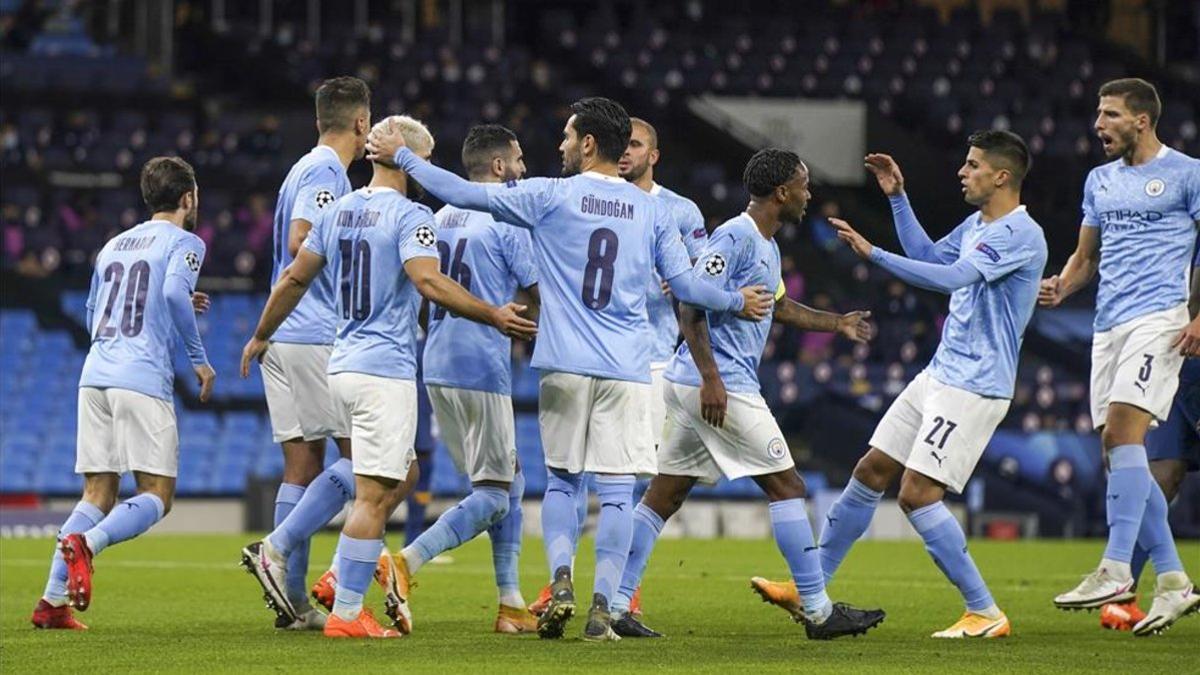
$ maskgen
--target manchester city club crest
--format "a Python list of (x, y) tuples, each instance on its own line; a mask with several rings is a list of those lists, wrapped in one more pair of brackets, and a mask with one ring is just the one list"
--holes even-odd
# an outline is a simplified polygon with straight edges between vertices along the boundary
[(786, 453), (786, 448), (781, 438), (774, 438), (769, 443), (767, 447), (767, 453), (770, 458), (775, 460), (782, 459)]
[(1165, 190), (1165, 184), (1163, 180), (1158, 178), (1154, 178), (1147, 182), (1144, 189), (1146, 194), (1151, 197), (1159, 197)]

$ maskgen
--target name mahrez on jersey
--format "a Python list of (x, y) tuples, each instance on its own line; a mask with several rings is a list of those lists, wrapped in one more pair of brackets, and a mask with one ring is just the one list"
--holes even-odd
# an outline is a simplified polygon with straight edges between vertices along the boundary
[(135, 251), (150, 248), (153, 244), (156, 237), (150, 236), (148, 237), (134, 237), (118, 240), (113, 249), (115, 251)]
[(630, 220), (634, 220), (634, 205), (618, 200), (603, 199), (592, 195), (584, 195), (581, 201), (581, 211), (586, 214), (605, 216)]
[(464, 227), (469, 224), (470, 217), (472, 212), (468, 211), (460, 211), (456, 212), (450, 212), (444, 213), (438, 227), (443, 230), (448, 229), (454, 229)]
[(353, 228), (362, 229), (375, 227), (379, 219), (380, 212), (376, 211), (362, 210), (364, 211), (339, 211), (337, 219), (337, 228)]

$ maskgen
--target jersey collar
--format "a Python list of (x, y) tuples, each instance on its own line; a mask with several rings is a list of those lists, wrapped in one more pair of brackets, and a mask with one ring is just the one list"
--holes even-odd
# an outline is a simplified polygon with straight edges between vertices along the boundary
[(395, 192), (395, 188), (385, 187), (374, 187), (364, 186), (357, 191), (369, 197), (375, 194), (387, 192)]
[(649, 193), (654, 196), (658, 196), (664, 188), (655, 182), (653, 183)]
[(618, 176), (611, 176), (594, 171), (587, 171), (580, 174), (580, 175), (595, 179), (611, 182), (622, 183), (628, 182)]
[(319, 144), (313, 148), (312, 152), (318, 152), (323, 150), (329, 153), (335, 159), (340, 163), (340, 157), (337, 153), (335, 149), (328, 145), (324, 144)]
[(989, 225), (1000, 221), (1019, 213), (1023, 213), (1027, 211), (1027, 206), (1023, 204), (1020, 204), (1010, 211), (996, 218), (990, 223), (985, 223), (982, 220), (982, 212), (977, 212), (978, 217), (977, 222), (980, 224)]

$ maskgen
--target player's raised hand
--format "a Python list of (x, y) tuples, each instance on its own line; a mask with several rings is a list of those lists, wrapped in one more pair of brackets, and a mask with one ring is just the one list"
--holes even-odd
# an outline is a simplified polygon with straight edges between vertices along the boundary
[(865, 166), (875, 177), (882, 191), (889, 196), (898, 196), (904, 192), (904, 181), (903, 176), (898, 165), (891, 156), (886, 154), (872, 153), (865, 156)]
[(510, 303), (495, 309), (492, 322), (496, 329), (507, 336), (523, 340), (530, 340), (537, 336), (537, 324), (519, 315), (529, 308), (525, 305)]
[(389, 119), (386, 123), (379, 125), (369, 133), (366, 145), (366, 159), (389, 166), (394, 166), (394, 156), (399, 149), (406, 146), (401, 129)]
[(712, 378), (702, 378), (700, 389), (700, 398), (702, 418), (705, 422), (717, 428), (723, 428), (727, 406), (727, 393), (722, 380), (718, 377)]
[(848, 222), (838, 218), (830, 218), (830, 223), (834, 226), (837, 231), (838, 238), (850, 246), (855, 254), (865, 259), (869, 258), (873, 251), (873, 245), (853, 228)]
[(739, 288), (744, 300), (744, 306), (738, 313), (739, 317), (754, 321), (762, 320), (773, 312), (775, 301), (773, 295), (762, 285)]
[(1200, 357), (1200, 316), (1190, 322), (1172, 343), (1172, 348), (1178, 348), (1181, 355), (1185, 357)]
[(1059, 275), (1055, 275), (1041, 281), (1039, 288), (1038, 299), (1038, 305), (1045, 307), (1057, 307), (1063, 300), (1061, 279)]
[(839, 316), (837, 324), (837, 332), (842, 335), (857, 343), (865, 343), (872, 339), (874, 335), (873, 325), (868, 321), (871, 315), (871, 311), (854, 311)]
[(191, 297), (194, 310), (196, 314), (205, 314), (211, 305), (210, 297), (208, 294), (198, 291), (193, 292)]
[(256, 337), (251, 337), (244, 347), (241, 361), (240, 372), (242, 378), (249, 377), (250, 365), (251, 361), (256, 360), (260, 362), (268, 348), (269, 344), (266, 340), (261, 340)]
[(216, 377), (216, 373), (209, 364), (204, 364), (199, 366), (194, 366), (194, 370), (200, 387), (199, 400), (202, 402), (208, 402), (212, 392)]

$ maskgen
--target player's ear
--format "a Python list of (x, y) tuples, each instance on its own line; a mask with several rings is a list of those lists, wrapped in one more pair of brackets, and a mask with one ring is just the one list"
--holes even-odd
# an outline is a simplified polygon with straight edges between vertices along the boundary
[(660, 157), (660, 151), (656, 148), (650, 152), (649, 157), (649, 163), (651, 167), (656, 166)]
[(497, 156), (493, 158), (491, 169), (494, 176), (503, 178), (505, 171), (505, 163), (502, 157)]

